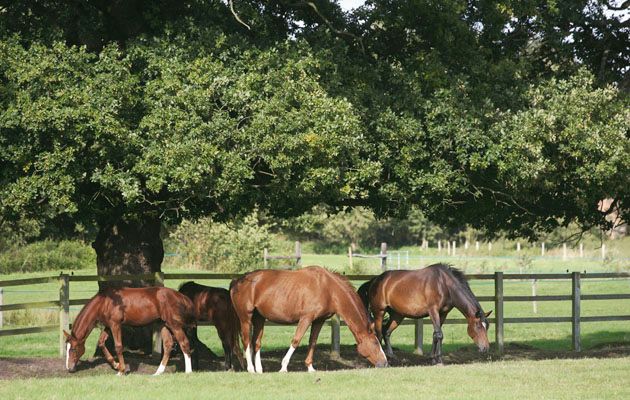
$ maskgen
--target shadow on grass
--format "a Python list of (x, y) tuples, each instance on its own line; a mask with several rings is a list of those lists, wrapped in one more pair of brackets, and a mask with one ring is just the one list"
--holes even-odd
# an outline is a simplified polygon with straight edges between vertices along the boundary
[[(444, 345), (443, 359), (446, 365), (488, 362), (499, 360), (531, 360), (630, 357), (630, 333), (601, 331), (582, 335), (583, 351), (575, 352), (568, 350), (571, 342), (571, 337), (555, 340), (537, 340), (505, 343), (503, 354), (499, 355), (493, 347), (489, 353), (480, 354), (473, 343)], [(58, 377), (88, 376), (112, 374), (116, 373), (103, 358), (98, 357), (81, 361), (77, 367), (77, 372), (71, 374), (67, 372), (62, 358), (0, 358), (0, 379)], [(317, 370), (324, 371), (368, 368), (372, 365), (357, 353), (355, 345), (342, 345), (340, 355), (332, 354), (329, 344), (319, 344), (314, 357), (314, 366)], [(394, 347), (395, 357), (390, 360), (390, 366), (431, 366), (430, 345), (424, 345), (425, 355), (419, 355), (409, 351), (411, 346)], [(131, 352), (125, 352), (125, 360), (133, 374), (153, 374), (160, 363), (160, 357), (153, 357)], [(268, 349), (262, 348), (262, 361), (264, 372), (277, 372), (287, 349)], [(294, 352), (288, 371), (307, 371), (304, 362), (308, 346), (302, 345)], [(223, 371), (223, 357), (215, 358), (201, 357), (199, 371)], [(171, 358), (165, 373), (183, 372), (184, 368), (182, 356), (176, 355)]]

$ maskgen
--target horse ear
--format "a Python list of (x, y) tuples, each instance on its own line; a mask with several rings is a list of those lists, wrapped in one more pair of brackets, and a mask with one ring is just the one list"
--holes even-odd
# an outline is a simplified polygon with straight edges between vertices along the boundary
[(492, 314), (493, 310), (488, 311), (486, 314), (485, 312), (485, 316), (486, 318), (488, 317)]
[(71, 334), (70, 334), (64, 330), (63, 329), (63, 333), (66, 339), (69, 339), (71, 336)]

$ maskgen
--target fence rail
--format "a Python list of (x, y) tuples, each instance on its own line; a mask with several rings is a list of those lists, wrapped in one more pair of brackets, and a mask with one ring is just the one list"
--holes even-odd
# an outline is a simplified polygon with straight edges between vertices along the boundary
[[(584, 273), (576, 272), (564, 274), (505, 274), (501, 271), (493, 274), (471, 274), (466, 277), (470, 280), (494, 280), (495, 296), (478, 296), (478, 301), (493, 301), (495, 316), (489, 320), (495, 324), (495, 340), (498, 352), (503, 352), (504, 344), (504, 324), (533, 323), (572, 323), (572, 344), (575, 351), (581, 351), (580, 331), (582, 322), (630, 321), (630, 315), (581, 316), (581, 301), (618, 300), (630, 299), (630, 294), (595, 294), (585, 295), (581, 294), (581, 280), (586, 279), (611, 279), (630, 278), (630, 273)], [(43, 284), (57, 282), (59, 286), (59, 300), (30, 302), (13, 304), (0, 304), (0, 312), (47, 307), (59, 307), (59, 324), (9, 329), (0, 329), (0, 337), (5, 336), (29, 334), (59, 330), (60, 355), (64, 354), (64, 336), (62, 331), (71, 329), (69, 307), (86, 304), (90, 299), (70, 299), (70, 282), (150, 281), (163, 284), (165, 280), (176, 279), (224, 280), (237, 278), (242, 274), (188, 273), (166, 273), (158, 272), (153, 274), (108, 276), (86, 275), (72, 275), (62, 274), (57, 276), (0, 281), (0, 288), (13, 286)], [(504, 295), (503, 285), (505, 280), (571, 280), (572, 284), (571, 294), (563, 295), (510, 296)], [(529, 317), (504, 317), (504, 302), (530, 302), (533, 301), (572, 301), (571, 316)], [(423, 330), (423, 319), (412, 320), (406, 319), (401, 325), (415, 325), (414, 348), (416, 353), (422, 354)], [(332, 338), (331, 343), (332, 351), (338, 353), (340, 348), (340, 327), (346, 324), (335, 316), (326, 323), (331, 327)], [(351, 281), (365, 281), (371, 279), (377, 275), (345, 275)], [(446, 319), (445, 324), (467, 324), (466, 319)], [(277, 324), (268, 323), (272, 326)]]

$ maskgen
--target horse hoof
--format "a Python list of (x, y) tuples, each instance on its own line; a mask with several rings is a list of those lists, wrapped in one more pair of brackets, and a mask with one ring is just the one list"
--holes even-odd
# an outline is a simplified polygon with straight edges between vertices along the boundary
[(282, 368), (278, 371), (281, 373), (287, 373), (288, 371), (287, 369), (283, 368)]
[(309, 373), (313, 373), (317, 371), (316, 370), (312, 365), (309, 365), (307, 369), (307, 370)]

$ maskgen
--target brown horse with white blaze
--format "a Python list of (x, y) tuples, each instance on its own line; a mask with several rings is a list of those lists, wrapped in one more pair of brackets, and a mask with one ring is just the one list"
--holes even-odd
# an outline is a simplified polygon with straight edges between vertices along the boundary
[[(477, 345), (481, 352), (487, 351), (489, 347), (487, 333), (489, 326), (488, 317), (492, 311), (484, 313), (478, 301), (472, 292), (463, 273), (459, 270), (444, 264), (435, 264), (419, 270), (395, 270), (385, 272), (362, 285), (358, 291), (365, 305), (373, 313), (375, 329), (380, 339), (384, 337), (387, 356), (393, 356), (390, 338), (392, 331), (396, 329), (405, 317), (416, 318), (430, 317), (434, 328), (432, 352), (433, 364), (442, 364), (441, 344), (443, 338), (442, 327), (447, 315), (453, 308), (457, 308), (467, 319), (469, 335)], [(383, 319), (386, 312), (391, 316), (383, 328)]]
[[(190, 281), (183, 284), (179, 287), (179, 292), (187, 296), (193, 302), (195, 314), (197, 321), (207, 321), (213, 323), (216, 329), (224, 351), (225, 369), (228, 370), (232, 369), (233, 361), (232, 356), (235, 355), (240, 363), (241, 368), (244, 368), (244, 362), (242, 353), (239, 342), (240, 324), (231, 300), (230, 293), (227, 289), (207, 286)], [(197, 336), (196, 328), (193, 328), (191, 332), (194, 342), (198, 345), (202, 345)], [(198, 360), (199, 350), (193, 353), (193, 367), (197, 368)]]
[[(64, 332), (66, 339), (66, 368), (71, 372), (75, 371), (77, 363), (85, 351), (85, 341), (98, 322), (104, 326), (99, 338), (98, 343), (106, 359), (114, 369), (118, 370), (118, 376), (127, 372), (123, 356), (122, 325), (137, 326), (144, 326), (160, 320), (164, 325), (161, 330), (161, 334), (164, 344), (164, 354), (160, 365), (155, 375), (163, 373), (168, 362), (172, 345), (172, 335), (174, 335), (184, 354), (186, 373), (192, 372), (191, 361), (191, 347), (185, 331), (196, 326), (196, 322), (192, 302), (184, 295), (172, 289), (163, 287), (149, 287), (145, 288), (109, 288), (101, 290), (85, 305), (76, 318), (73, 324), (71, 333)], [(110, 334), (113, 336), (118, 362), (114, 360), (105, 343)]]
[[(298, 324), (297, 328), (288, 351), (282, 361), (281, 372), (286, 372), (291, 357), (309, 326), (311, 327), (308, 351), (305, 363), (309, 372), (315, 371), (312, 365), (317, 338), (325, 320), (336, 314), (342, 317), (353, 334), (360, 354), (377, 367), (387, 366), (387, 359), (376, 336), (370, 327), (368, 314), (355, 290), (344, 277), (317, 266), (312, 266), (294, 271), (272, 270), (260, 270), (251, 272), (232, 282), (230, 292), (235, 309), (240, 320), (242, 340), (249, 372), (263, 373), (260, 352), (265, 320), (283, 324)], [(252, 324), (255, 358), (255, 367), (252, 361), (250, 342), (250, 328)]]

